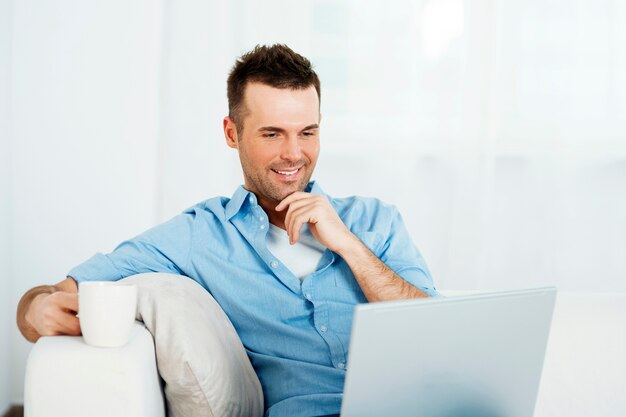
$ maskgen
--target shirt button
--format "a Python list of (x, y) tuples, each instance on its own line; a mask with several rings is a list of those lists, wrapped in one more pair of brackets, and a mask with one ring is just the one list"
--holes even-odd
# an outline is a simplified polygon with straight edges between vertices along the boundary
[(274, 260), (275, 261), (271, 261), (270, 264), (270, 266), (275, 269), (279, 266), (278, 262)]
[(259, 217), (259, 221), (264, 221), (264, 217)]
[(323, 324), (320, 328), (321, 333), (322, 332), (325, 332), (329, 329), (325, 326)]
[(265, 225), (263, 224), (262, 224), (258, 227), (262, 230), (265, 229)]
[(308, 292), (307, 291), (304, 295), (306, 299), (311, 300), (311, 294)]
[(345, 367), (345, 363), (343, 362), (339, 362), (337, 366), (339, 367), (337, 368), (344, 369)]
[(255, 198), (252, 196), (249, 197), (249, 202), (252, 204), (256, 203), (255, 202)]

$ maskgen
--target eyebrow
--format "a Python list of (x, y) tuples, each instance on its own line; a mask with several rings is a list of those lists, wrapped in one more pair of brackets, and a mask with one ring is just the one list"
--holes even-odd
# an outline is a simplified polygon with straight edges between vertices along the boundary
[[(279, 127), (269, 126), (265, 126), (258, 129), (258, 131), (283, 132), (286, 130), (284, 129)], [(305, 127), (300, 131), (303, 131), (310, 130), (319, 128), (319, 124), (312, 124)]]

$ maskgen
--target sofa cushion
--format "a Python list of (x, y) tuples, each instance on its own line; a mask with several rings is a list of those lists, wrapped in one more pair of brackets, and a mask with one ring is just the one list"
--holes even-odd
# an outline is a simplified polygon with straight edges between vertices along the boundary
[(264, 407), (261, 385), (233, 325), (214, 299), (205, 289), (193, 280), (183, 276), (163, 273), (146, 273), (125, 278), (124, 282), (138, 285), (137, 319), (142, 320), (153, 335), (159, 372), (165, 383), (165, 394), (168, 404), (168, 416), (173, 417), (183, 417), (262, 416)]

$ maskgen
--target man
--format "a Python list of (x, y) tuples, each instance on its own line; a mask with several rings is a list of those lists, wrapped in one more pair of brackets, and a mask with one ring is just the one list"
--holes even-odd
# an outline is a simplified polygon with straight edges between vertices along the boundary
[(224, 118), (223, 127), (227, 145), (238, 150), (244, 177), (244, 186), (237, 189), (231, 198), (214, 198), (198, 204), (173, 219), (121, 244), (109, 255), (98, 254), (69, 272), (65, 280), (54, 286), (36, 287), (25, 294), (18, 307), (18, 325), (27, 340), (36, 341), (41, 335), (80, 334), (76, 283), (91, 280), (115, 280), (143, 272), (172, 272), (193, 278), (212, 294), (233, 322), (262, 384), (268, 416), (281, 416), (338, 414), (340, 410), (353, 308), (357, 303), (426, 297), (437, 294), (423, 259), (412, 243), (400, 216), (394, 208), (377, 200), (356, 197), (337, 199), (325, 195), (318, 184), (310, 181), (320, 151), (320, 83), (308, 60), (283, 45), (257, 46), (237, 61), (228, 78), (229, 116)]

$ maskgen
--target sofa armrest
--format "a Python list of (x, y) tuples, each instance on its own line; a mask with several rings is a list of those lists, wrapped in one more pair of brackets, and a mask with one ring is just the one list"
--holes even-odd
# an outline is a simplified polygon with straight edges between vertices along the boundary
[(164, 397), (156, 364), (153, 338), (142, 323), (136, 321), (128, 344), (119, 348), (97, 348), (86, 345), (82, 337), (60, 336), (40, 338), (31, 350), (26, 367), (24, 407), (26, 417), (94, 417), (117, 416), (140, 417), (165, 417)]

